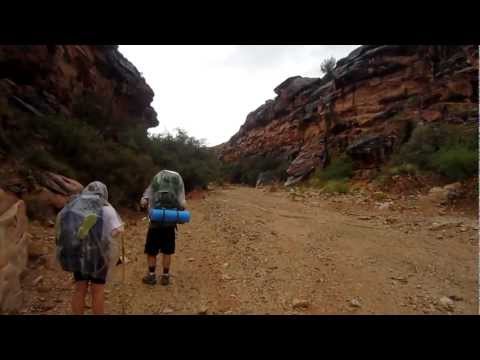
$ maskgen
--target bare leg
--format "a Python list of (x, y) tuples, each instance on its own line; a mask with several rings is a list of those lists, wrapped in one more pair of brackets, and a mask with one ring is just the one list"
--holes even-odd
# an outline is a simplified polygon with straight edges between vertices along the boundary
[(88, 288), (88, 282), (86, 281), (78, 281), (76, 282), (75, 283), (75, 287), (71, 302), (72, 312), (75, 315), (82, 315), (84, 314), (85, 304), (85, 299)]
[(93, 314), (100, 315), (100, 314), (104, 314), (104, 302), (105, 298), (104, 295), (104, 291), (105, 285), (103, 284), (93, 284), (92, 282), (91, 286), (92, 300), (92, 308)]
[(164, 285), (168, 285), (170, 281), (169, 280), (169, 272), (171, 261), (171, 255), (169, 255), (163, 254), (162, 259), (163, 272), (161, 280), (161, 284)]
[(147, 255), (147, 262), (149, 267), (153, 267), (156, 266), (156, 256), (153, 256)]
[(171, 255), (169, 255), (163, 254), (162, 261), (163, 270), (164, 269), (170, 269), (171, 259)]

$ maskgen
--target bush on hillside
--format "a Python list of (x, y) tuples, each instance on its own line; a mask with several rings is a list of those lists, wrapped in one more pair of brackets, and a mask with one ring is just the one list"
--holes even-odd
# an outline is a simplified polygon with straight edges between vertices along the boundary
[(321, 72), (325, 74), (325, 76), (330, 77), (332, 77), (331, 76), (336, 64), (336, 60), (333, 56), (322, 61), (320, 68), (321, 68)]
[(107, 137), (98, 129), (83, 121), (58, 117), (44, 117), (40, 118), (24, 117), (19, 120), (17, 131), (10, 133), (8, 138), (16, 154), (29, 166), (58, 173), (76, 179), (84, 184), (94, 180), (102, 181), (108, 186), (112, 202), (119, 205), (129, 205), (137, 201), (155, 173), (162, 169), (178, 171), (184, 179), (186, 192), (198, 187), (204, 187), (218, 176), (220, 165), (213, 153), (200, 141), (180, 130), (177, 135), (158, 135), (149, 137), (145, 129), (137, 128), (122, 131), (115, 137)]
[(416, 175), (418, 172), (418, 168), (416, 165), (408, 163), (402, 163), (401, 165), (395, 166), (392, 167), (387, 170), (389, 174), (393, 176), (398, 175)]
[(349, 186), (347, 181), (345, 180), (330, 180), (328, 181), (327, 181), (322, 189), (322, 192), (329, 193), (334, 193), (347, 194), (349, 191)]
[(281, 157), (270, 155), (258, 155), (245, 158), (235, 163), (222, 165), (220, 179), (233, 183), (237, 183), (255, 186), (260, 174), (268, 171), (270, 177), (279, 181), (285, 181), (287, 176), (286, 170), (289, 164), (287, 160)]
[(473, 151), (473, 149), (467, 147), (466, 145), (457, 144), (448, 147), (442, 148), (431, 156), (429, 163), (429, 168), (433, 171), (442, 175), (443, 175), (452, 180), (460, 180), (465, 179), (478, 173), (478, 152)]
[(309, 185), (316, 187), (322, 187), (329, 181), (336, 181), (347, 180), (353, 176), (353, 162), (349, 156), (345, 155), (340, 156), (340, 157), (333, 159), (331, 163), (327, 167), (323, 169), (317, 169), (309, 179)]
[(404, 171), (410, 169), (410, 173), (416, 173), (418, 168), (419, 171), (438, 173), (452, 180), (461, 180), (477, 174), (478, 170), (478, 133), (476, 128), (469, 126), (440, 123), (438, 124), (418, 125), (413, 131), (410, 140), (404, 144), (392, 158), (393, 170), (396, 168)]

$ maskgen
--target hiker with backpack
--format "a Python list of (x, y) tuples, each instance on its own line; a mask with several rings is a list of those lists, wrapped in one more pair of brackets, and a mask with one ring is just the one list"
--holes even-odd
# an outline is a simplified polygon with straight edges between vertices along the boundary
[(56, 224), (56, 234), (57, 258), (63, 270), (73, 273), (75, 284), (71, 305), (73, 314), (80, 315), (84, 313), (85, 305), (85, 299), (89, 286), (92, 297), (92, 313), (97, 314), (104, 314), (104, 289), (108, 273), (111, 268), (119, 259), (119, 247), (115, 239), (123, 230), (123, 223), (117, 212), (108, 202), (108, 191), (106, 185), (98, 181), (94, 181), (86, 186), (82, 192), (71, 200), (58, 214)]
[[(161, 276), (161, 285), (169, 285), (171, 257), (175, 252), (176, 222), (167, 222), (162, 220), (156, 221), (150, 218), (144, 251), (147, 255), (148, 271), (147, 275), (142, 279), (143, 283), (153, 285), (157, 283), (156, 270), (157, 257), (160, 251), (162, 254), (162, 262), (163, 272)], [(162, 170), (154, 177), (142, 196), (140, 204), (142, 208), (148, 208), (150, 214), (152, 209), (174, 209), (178, 211), (185, 210), (186, 206), (184, 183), (182, 177), (176, 172), (168, 170)]]

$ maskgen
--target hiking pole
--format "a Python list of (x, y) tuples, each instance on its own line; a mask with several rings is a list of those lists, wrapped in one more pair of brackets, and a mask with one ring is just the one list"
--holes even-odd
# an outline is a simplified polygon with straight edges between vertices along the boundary
[(123, 282), (122, 289), (122, 315), (126, 315), (125, 306), (125, 294), (126, 276), (126, 272), (125, 265), (126, 267), (125, 252), (125, 245), (124, 236), (122, 232), (121, 236), (122, 248), (122, 284)]

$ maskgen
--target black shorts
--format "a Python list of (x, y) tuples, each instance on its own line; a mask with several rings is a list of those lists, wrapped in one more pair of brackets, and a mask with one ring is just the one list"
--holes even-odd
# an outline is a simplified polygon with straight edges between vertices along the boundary
[(89, 275), (85, 275), (79, 272), (75, 272), (73, 273), (74, 277), (75, 282), (82, 281), (88, 281), (94, 284), (102, 284), (104, 285), (106, 283), (107, 269), (105, 269), (98, 274), (94, 276)]
[(146, 240), (145, 249), (145, 253), (151, 256), (157, 256), (160, 251), (162, 254), (169, 255), (174, 254), (175, 250), (175, 227), (149, 227)]

